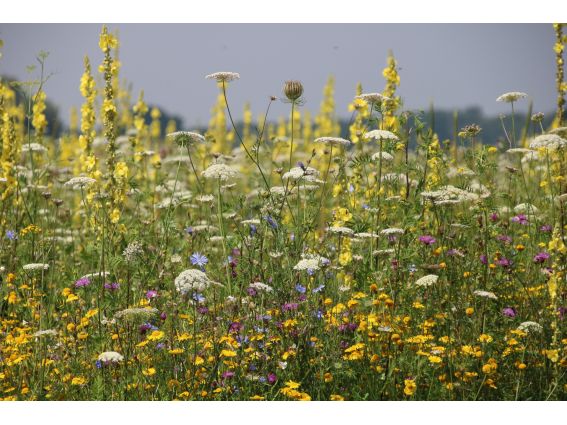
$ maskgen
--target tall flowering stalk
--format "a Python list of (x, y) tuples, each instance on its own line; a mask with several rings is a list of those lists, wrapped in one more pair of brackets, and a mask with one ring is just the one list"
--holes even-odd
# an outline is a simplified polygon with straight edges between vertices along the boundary
[(35, 96), (34, 103), (32, 107), (32, 125), (34, 129), (37, 142), (41, 144), (47, 125), (47, 120), (45, 115), (46, 105), (46, 95), (44, 91), (40, 89)]
[(81, 134), (79, 137), (79, 144), (82, 150), (80, 157), (81, 171), (88, 173), (91, 177), (96, 178), (96, 158), (92, 153), (92, 144), (96, 135), (95, 126), (96, 119), (95, 110), (95, 101), (97, 93), (96, 88), (96, 84), (91, 72), (91, 67), (89, 58), (85, 55), (84, 62), (84, 72), (81, 78), (80, 85), (80, 90), (81, 94), (85, 100), (81, 108), (81, 126), (80, 124)]
[(383, 120), (382, 129), (395, 132), (398, 128), (399, 124), (395, 114), (400, 105), (400, 98), (396, 96), (396, 90), (400, 83), (400, 77), (398, 73), (398, 64), (392, 52), (389, 52), (386, 69), (384, 69), (382, 73), (387, 82), (382, 94), (389, 99), (383, 103)]
[(100, 38), (99, 45), (104, 55), (104, 59), (101, 67), (103, 74), (105, 83), (102, 110), (102, 115), (104, 130), (104, 134), (107, 141), (107, 176), (105, 189), (110, 196), (110, 219), (112, 223), (117, 223), (120, 218), (120, 208), (124, 202), (128, 175), (128, 168), (125, 162), (117, 162), (116, 130), (117, 109), (114, 98), (115, 85), (114, 80), (116, 76), (116, 66), (110, 52), (118, 46), (118, 42), (115, 36), (108, 33), (106, 26), (104, 26)]
[(563, 125), (565, 102), (565, 95), (567, 91), (567, 84), (564, 80), (564, 64), (563, 53), (565, 48), (565, 44), (567, 44), (567, 34), (563, 34), (563, 24), (559, 23), (553, 25), (556, 37), (556, 42), (554, 46), (556, 69), (557, 108), (555, 120), (554, 124), (557, 128)]

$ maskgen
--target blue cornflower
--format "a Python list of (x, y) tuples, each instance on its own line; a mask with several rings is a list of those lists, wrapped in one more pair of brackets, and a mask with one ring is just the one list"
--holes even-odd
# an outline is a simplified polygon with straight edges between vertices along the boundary
[(101, 369), (102, 367), (102, 362), (99, 360), (97, 360), (95, 364), (97, 369)]
[(185, 232), (189, 235), (192, 235), (194, 231), (192, 226), (188, 226), (190, 227), (185, 228)]
[(413, 264), (408, 267), (408, 271), (411, 273), (415, 273), (417, 270), (417, 269), (416, 265)]
[(196, 252), (190, 256), (190, 260), (193, 266), (194, 265), (198, 266), (203, 270), (205, 269), (204, 268), (208, 262), (208, 258), (204, 255), (198, 252)]
[(253, 224), (250, 224), (250, 236), (254, 236), (257, 232), (257, 226)]
[(297, 291), (302, 294), (304, 294), (306, 291), (306, 287), (305, 287), (298, 283), (295, 287), (296, 291)]
[(272, 229), (276, 229), (278, 228), (278, 224), (277, 223), (272, 217), (268, 215), (263, 217), (272, 228)]
[(322, 319), (324, 316), (322, 311), (320, 310), (319, 310), (315, 313), (315, 317), (318, 319)]
[(205, 297), (202, 294), (198, 293), (194, 293), (192, 297), (195, 302), (201, 303), (205, 301)]
[(6, 233), (6, 238), (13, 241), (14, 240), (18, 239), (17, 234), (12, 230), (7, 230)]
[(313, 293), (317, 293), (321, 291), (326, 287), (324, 286), (326, 285), (322, 284), (312, 290)]

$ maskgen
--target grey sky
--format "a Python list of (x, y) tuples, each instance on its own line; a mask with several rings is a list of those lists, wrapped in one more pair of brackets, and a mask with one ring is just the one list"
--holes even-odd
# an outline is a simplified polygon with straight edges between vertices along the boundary
[[(301, 79), (305, 88), (306, 108), (314, 112), (318, 110), (324, 84), (330, 74), (335, 75), (337, 114), (348, 117), (347, 106), (353, 96), (357, 82), (361, 82), (366, 92), (383, 90), (384, 82), (381, 72), (385, 65), (388, 50), (392, 49), (401, 68), (401, 94), (407, 108), (426, 108), (431, 100), (439, 108), (462, 108), (476, 104), (490, 114), (509, 111), (505, 105), (494, 102), (497, 96), (508, 91), (525, 91), (534, 99), (534, 111), (553, 111), (555, 98), (554, 75), (553, 30), (550, 24), (207, 24), (111, 24), (109, 29), (118, 29), (121, 44), (120, 59), (123, 65), (121, 75), (133, 85), (134, 98), (144, 88), (146, 100), (184, 118), (187, 127), (206, 124), (217, 94), (216, 83), (204, 79), (204, 75), (217, 71), (232, 71), (241, 73), (241, 79), (230, 84), (229, 101), (239, 117), (245, 101), (250, 101), (255, 117), (263, 111), (270, 95), (280, 96), (283, 82), (288, 79)], [(0, 24), (0, 38), (4, 40), (3, 57), (0, 61), (0, 73), (26, 80), (26, 66), (35, 63), (35, 57), (40, 50), (48, 51), (47, 70), (54, 73), (46, 87), (47, 97), (58, 104), (66, 122), (71, 105), (80, 106), (82, 100), (78, 87), (83, 68), (83, 55), (89, 55), (93, 64), (98, 65), (103, 57), (97, 46), (100, 24)], [(274, 107), (272, 118), (288, 113), (289, 106), (279, 103)], [(519, 109), (528, 107), (526, 101)]]

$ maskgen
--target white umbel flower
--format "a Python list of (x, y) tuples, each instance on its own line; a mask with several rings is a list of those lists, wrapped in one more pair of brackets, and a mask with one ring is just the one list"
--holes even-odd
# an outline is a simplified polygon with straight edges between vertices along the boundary
[(238, 171), (225, 164), (218, 163), (210, 165), (207, 169), (202, 172), (202, 176), (208, 179), (218, 179), (222, 181), (226, 181), (237, 176), (239, 173)]
[(330, 261), (327, 258), (316, 255), (310, 255), (302, 259), (295, 265), (293, 269), (297, 271), (311, 270), (315, 271), (320, 269), (322, 265), (326, 264)]
[(27, 264), (23, 266), (23, 269), (26, 271), (49, 270), (49, 264), (37, 263), (30, 263), (32, 264)]
[(260, 282), (254, 282), (249, 285), (249, 286), (254, 289), (260, 292), (272, 292), (273, 290), (274, 289), (270, 286), (264, 283)]
[(363, 100), (369, 103), (374, 103), (374, 104), (383, 102), (384, 101), (388, 101), (391, 99), (379, 93), (363, 93), (363, 94), (355, 96), (355, 99), (358, 99)]
[(376, 161), (380, 160), (380, 156), (382, 159), (382, 161), (390, 162), (393, 161), (394, 158), (390, 153), (386, 152), (378, 152), (374, 154), (373, 154), (371, 158), (372, 160)]
[(492, 292), (481, 290), (476, 290), (472, 293), (475, 295), (480, 297), (485, 298), (496, 300), (499, 298)]
[(21, 146), (21, 152), (47, 152), (47, 148), (44, 146), (38, 143), (27, 143)]
[(166, 135), (166, 138), (171, 139), (179, 146), (190, 146), (201, 143), (205, 143), (206, 140), (204, 136), (196, 132), (186, 131), (178, 131), (176, 132), (170, 133)]
[(113, 351), (107, 351), (109, 352), (105, 352), (101, 353), (98, 357), (98, 360), (104, 363), (117, 363), (121, 362), (125, 359), (124, 358), (120, 353)]
[(159, 312), (156, 308), (129, 308), (117, 312), (114, 317), (119, 320), (127, 322), (134, 322), (139, 321), (144, 322), (149, 320)]
[(438, 279), (437, 275), (430, 274), (423, 277), (417, 280), (415, 283), (416, 286), (424, 287), (428, 287), (436, 283)]
[(533, 139), (533, 141), (528, 145), (532, 149), (544, 148), (550, 151), (562, 150), (567, 148), (567, 141), (561, 137), (555, 134), (544, 134)]
[(40, 330), (34, 333), (33, 336), (37, 338), (44, 336), (57, 336), (58, 334), (56, 330), (50, 329), (46, 329), (48, 330)]
[(85, 187), (95, 183), (96, 179), (84, 176), (78, 176), (80, 177), (76, 177), (72, 178), (63, 185), (65, 186), (69, 186), (73, 188), (74, 189), (81, 189)]
[(96, 272), (87, 274), (81, 277), (80, 279), (89, 279), (98, 277), (102, 278), (107, 277), (110, 275), (110, 272), (106, 271), (104, 272)]
[(336, 226), (332, 226), (334, 227), (329, 227), (327, 230), (332, 233), (347, 236), (353, 235), (354, 233), (355, 232), (351, 229), (346, 227)]
[(205, 273), (199, 270), (195, 269), (189, 269), (180, 273), (175, 279), (174, 283), (177, 291), (184, 295), (191, 292), (202, 292), (209, 287), (214, 284), (220, 285), (219, 284), (210, 280)]
[(376, 140), (390, 140), (395, 141), (399, 140), (398, 136), (391, 132), (386, 130), (373, 130), (364, 134), (364, 138)]
[(316, 139), (315, 138), (315, 142), (329, 145), (334, 146), (348, 146), (352, 143), (349, 140), (337, 137), (321, 137)]
[(508, 92), (499, 96), (496, 100), (498, 102), (504, 102), (508, 103), (515, 102), (520, 99), (525, 98), (528, 96), (526, 93), (520, 92)]
[(239, 73), (223, 71), (219, 72), (216, 72), (205, 76), (206, 79), (213, 79), (217, 81), (218, 82), (228, 82), (239, 79), (240, 77)]
[(385, 236), (396, 235), (400, 235), (404, 234), (404, 229), (398, 228), (387, 228), (380, 231), (380, 234)]
[(531, 321), (527, 321), (520, 324), (517, 329), (523, 331), (527, 333), (540, 333), (543, 331), (543, 327), (539, 324), (536, 322)]

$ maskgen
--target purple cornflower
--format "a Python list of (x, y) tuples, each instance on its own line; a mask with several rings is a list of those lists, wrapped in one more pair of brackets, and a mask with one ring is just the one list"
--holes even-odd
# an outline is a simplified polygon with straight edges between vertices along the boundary
[(480, 257), (480, 259), (481, 263), (485, 265), (488, 264), (488, 260), (486, 255), (482, 254)]
[(81, 278), (77, 280), (74, 285), (76, 288), (85, 287), (90, 285), (90, 280), (87, 278)]
[(249, 296), (254, 296), (258, 293), (257, 292), (254, 288), (250, 287), (248, 287), (246, 291)]
[(507, 307), (502, 310), (502, 314), (507, 317), (512, 318), (514, 318), (515, 317), (517, 313), (515, 309), (512, 307)]
[(507, 268), (511, 266), (512, 265), (512, 261), (504, 257), (501, 258), (501, 259), (497, 261), (497, 264), (505, 268)]
[(229, 326), (229, 332), (232, 333), (236, 333), (240, 332), (243, 328), (243, 325), (239, 322), (231, 322)]
[(549, 233), (552, 231), (552, 226), (550, 225), (542, 225), (540, 228), (541, 233), (542, 232)]
[(494, 212), (490, 216), (490, 220), (493, 222), (495, 222), (499, 220), (499, 218), (498, 214)]
[(511, 219), (512, 222), (521, 224), (522, 225), (526, 225), (529, 223), (527, 218), (526, 215), (522, 214), (519, 214)]
[(148, 300), (152, 299), (156, 297), (158, 297), (158, 292), (155, 290), (148, 290), (145, 295)]
[(418, 238), (421, 243), (428, 246), (434, 244), (436, 241), (437, 240), (433, 237), (429, 235), (423, 235)]
[(506, 235), (499, 235), (495, 238), (500, 241), (504, 243), (508, 244), (512, 243), (512, 239), (510, 236)]
[(543, 263), (548, 259), (550, 258), (550, 254), (544, 251), (535, 255), (533, 259), (534, 263), (538, 263), (539, 264)]
[(269, 373), (267, 376), (267, 380), (270, 385), (272, 385), (277, 381), (277, 377), (275, 373)]
[(223, 371), (222, 377), (223, 379), (227, 379), (231, 378), (235, 376), (235, 373), (232, 371), (225, 371), (224, 373)]
[(145, 323), (141, 325), (140, 324), (139, 330), (141, 334), (144, 334), (148, 332), (146, 331), (153, 330), (157, 330), (158, 328), (150, 323), (148, 322)]
[(119, 283), (115, 282), (111, 282), (113, 283), (105, 283), (104, 286), (105, 289), (112, 291), (118, 290), (120, 286)]
[(282, 311), (286, 311), (297, 310), (298, 306), (298, 304), (296, 303), (285, 303), (282, 307)]
[(6, 238), (12, 241), (18, 239), (16, 232), (15, 232), (12, 230), (7, 230), (6, 233)]
[(192, 226), (188, 226), (190, 227), (185, 228), (185, 232), (189, 235), (191, 235), (195, 232), (194, 231)]
[(199, 266), (201, 270), (205, 270), (204, 269), (208, 262), (208, 258), (204, 255), (198, 252), (196, 252), (190, 256), (190, 260), (193, 266), (194, 265)]

